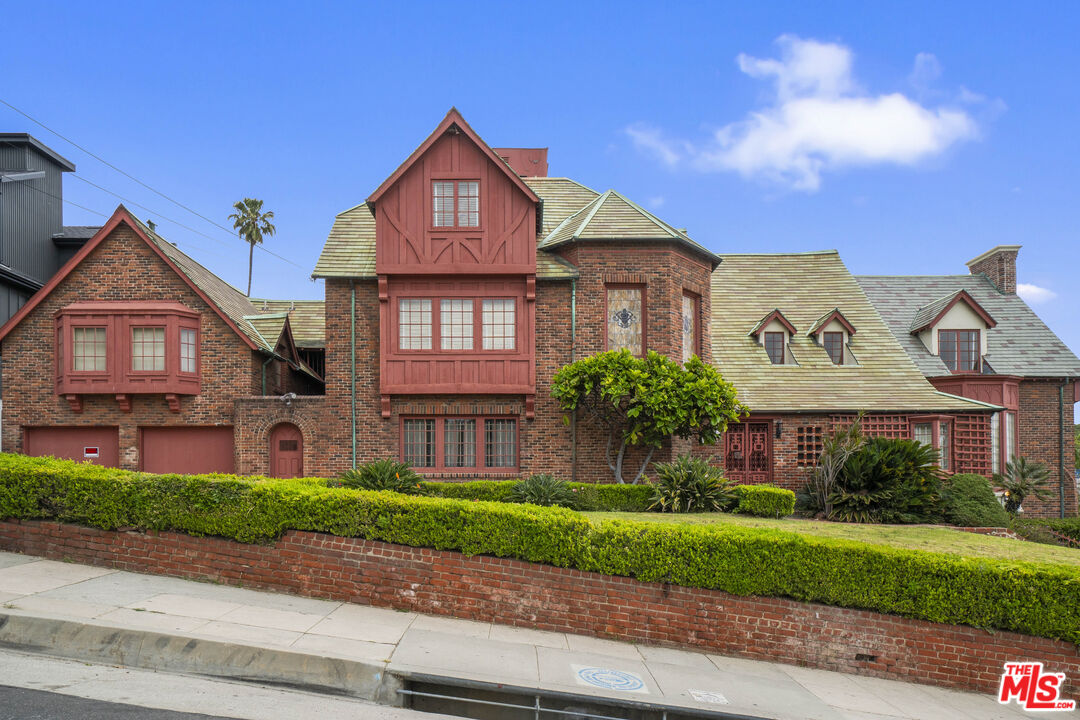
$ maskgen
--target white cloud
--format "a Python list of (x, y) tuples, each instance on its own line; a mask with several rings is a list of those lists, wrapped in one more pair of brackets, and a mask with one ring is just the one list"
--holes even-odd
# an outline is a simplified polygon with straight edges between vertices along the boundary
[(1028, 303), (1033, 304), (1039, 304), (1051, 301), (1057, 297), (1057, 294), (1050, 289), (1041, 287), (1033, 284), (1019, 283), (1017, 286), (1017, 294)]
[(931, 53), (921, 52), (916, 55), (912, 72), (908, 77), (909, 82), (918, 92), (927, 92), (940, 77), (942, 73), (942, 68), (936, 56)]
[[(759, 59), (740, 53), (736, 64), (747, 75), (774, 83), (774, 101), (748, 114), (744, 120), (725, 125), (700, 145), (669, 138), (660, 129), (635, 124), (626, 131), (636, 147), (659, 158), (668, 167), (684, 165), (703, 172), (734, 171), (748, 178), (769, 180), (808, 193), (819, 189), (823, 172), (845, 167), (888, 164), (910, 166), (940, 154), (956, 143), (978, 137), (977, 123), (960, 107), (927, 107), (899, 93), (872, 95), (859, 88), (852, 73), (853, 55), (848, 47), (785, 35), (777, 39), (781, 59)], [(933, 54), (919, 53), (911, 79), (929, 83), (940, 74), (940, 66)]]
[(664, 205), (667, 199), (663, 196), (659, 195), (648, 198), (648, 204), (654, 209), (658, 209)]

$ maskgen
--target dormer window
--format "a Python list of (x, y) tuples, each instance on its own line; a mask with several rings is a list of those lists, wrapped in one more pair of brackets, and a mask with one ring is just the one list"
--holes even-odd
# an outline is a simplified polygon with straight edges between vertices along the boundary
[(794, 327), (784, 316), (778, 308), (768, 314), (748, 333), (763, 347), (770, 362), (777, 365), (798, 365), (790, 349), (790, 340), (796, 331)]
[(824, 332), (822, 335), (822, 344), (834, 365), (842, 365), (844, 357), (844, 333), (842, 332)]
[(830, 361), (835, 365), (858, 365), (857, 361), (848, 346), (849, 341), (855, 335), (856, 329), (844, 316), (837, 307), (833, 310), (822, 316), (812, 325), (807, 334), (813, 341), (824, 349)]
[(939, 356), (951, 372), (978, 372), (981, 366), (980, 341), (980, 330), (938, 330), (938, 344)]
[(995, 327), (997, 323), (974, 298), (964, 290), (959, 290), (918, 309), (912, 322), (910, 332), (919, 338), (930, 354), (937, 355), (948, 370), (953, 373), (978, 373), (983, 371), (983, 357), (987, 352), (987, 331)]
[(433, 213), (433, 228), (467, 228), (479, 226), (479, 185), (478, 181), (438, 180), (432, 183)]
[(784, 364), (785, 356), (786, 332), (764, 332), (764, 344), (768, 357), (773, 364)]

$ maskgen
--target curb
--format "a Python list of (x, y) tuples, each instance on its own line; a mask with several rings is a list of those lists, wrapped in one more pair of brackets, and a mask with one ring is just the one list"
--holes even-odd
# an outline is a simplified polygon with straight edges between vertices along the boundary
[(386, 671), (385, 664), (319, 656), (292, 651), (98, 624), (73, 620), (8, 613), (0, 613), (0, 648), (43, 654), (68, 659), (111, 664), (128, 667), (222, 678), (358, 698), (386, 705), (401, 706), (401, 680)]

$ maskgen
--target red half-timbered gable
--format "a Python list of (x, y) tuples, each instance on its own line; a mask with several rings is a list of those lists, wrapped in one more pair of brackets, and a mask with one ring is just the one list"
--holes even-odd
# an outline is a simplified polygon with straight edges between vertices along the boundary
[(536, 233), (538, 197), (487, 144), (474, 133), (457, 111), (452, 109), (432, 134), (368, 199), (376, 224), (376, 262), (380, 307), (380, 373), (381, 415), (389, 418), (391, 396), (426, 394), (512, 394), (525, 396), (527, 414), (531, 417), (535, 394)]

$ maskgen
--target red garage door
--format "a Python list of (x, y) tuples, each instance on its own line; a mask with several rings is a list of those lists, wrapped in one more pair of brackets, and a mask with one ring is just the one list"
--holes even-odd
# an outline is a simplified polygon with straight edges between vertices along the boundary
[(89, 461), (103, 466), (117, 467), (119, 454), (118, 428), (114, 427), (26, 427), (24, 431), (24, 451), (26, 455), (37, 456), (50, 456), (81, 461)]
[(192, 474), (214, 472), (232, 473), (234, 469), (234, 439), (232, 427), (141, 427), (141, 470), (154, 473), (185, 473)]

